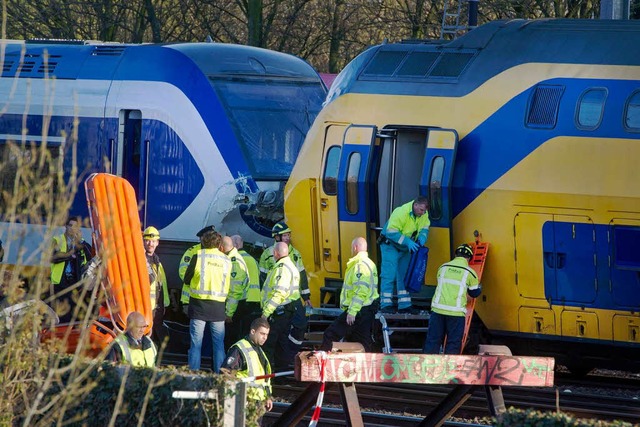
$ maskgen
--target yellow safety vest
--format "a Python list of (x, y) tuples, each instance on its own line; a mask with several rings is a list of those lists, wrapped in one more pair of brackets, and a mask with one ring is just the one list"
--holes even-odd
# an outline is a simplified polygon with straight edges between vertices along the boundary
[(201, 249), (197, 254), (197, 258), (193, 277), (190, 284), (190, 298), (223, 302), (226, 300), (230, 287), (230, 282), (232, 266), (231, 261), (225, 254), (214, 248), (210, 249)]
[[(160, 283), (162, 288), (163, 296), (163, 304), (165, 308), (170, 305), (170, 301), (168, 289), (166, 275), (162, 263), (159, 263), (156, 273), (156, 281), (152, 282), (150, 287), (151, 307), (152, 311), (156, 309), (157, 288), (157, 284)], [(151, 268), (155, 270), (155, 266), (151, 264)]]
[(263, 313), (267, 318), (276, 310), (278, 306), (285, 305), (289, 303), (300, 299), (299, 282), (300, 284), (300, 274), (290, 258), (284, 257), (278, 260), (269, 273), (262, 291), (262, 297), (261, 304)]
[(260, 302), (261, 296), (260, 297), (259, 269), (257, 261), (249, 254), (243, 250), (238, 250), (239, 253), (243, 258), (247, 267), (249, 279), (249, 286), (247, 291), (246, 298), (248, 302)]
[[(237, 371), (236, 375), (239, 379), (259, 376), (271, 374), (271, 369), (270, 364), (263, 351), (259, 346), (258, 349), (262, 357), (266, 362), (266, 372), (260, 360), (260, 356), (252, 344), (246, 339), (242, 339), (233, 345), (239, 349), (243, 356), (246, 363), (246, 369), (241, 371)], [(271, 386), (270, 379), (258, 379), (248, 383), (247, 398), (249, 399), (263, 401), (269, 397), (271, 392)]]
[(145, 350), (131, 348), (126, 334), (120, 334), (115, 341), (120, 349), (122, 356), (122, 360), (135, 367), (151, 367), (155, 366), (155, 363), (157, 352), (155, 345), (148, 337), (143, 336), (142, 341), (149, 346)]
[[(62, 261), (57, 263), (52, 263), (51, 268), (51, 283), (54, 285), (60, 284), (64, 270), (65, 265), (67, 261)], [(67, 252), (67, 241), (66, 237), (63, 232), (63, 234), (53, 237), (54, 241), (61, 252)], [(80, 265), (82, 266), (86, 265), (88, 261), (85, 255), (85, 251), (81, 251), (82, 261)]]
[[(261, 255), (259, 265), (260, 272), (268, 274), (276, 263), (274, 256), (275, 244), (265, 249)], [(300, 252), (296, 249), (290, 244), (288, 246), (289, 253), (289, 257), (299, 272), (305, 271), (305, 269)]]
[(479, 283), (476, 272), (468, 266), (468, 261), (463, 257), (456, 257), (451, 261), (444, 264), (439, 268), (437, 275), (438, 282), (431, 305), (434, 312), (444, 315), (453, 316), (466, 316), (467, 293), (467, 289), (472, 290), (479, 288)]
[(362, 307), (370, 305), (379, 297), (378, 290), (378, 277), (377, 268), (374, 262), (368, 258), (367, 252), (360, 252), (353, 257), (348, 262), (340, 298), (340, 302), (343, 310), (354, 316), (360, 311)]
[(394, 242), (401, 245), (405, 245), (405, 239), (410, 238), (415, 232), (418, 236), (422, 233), (427, 233), (430, 225), (428, 212), (417, 218), (413, 213), (413, 200), (395, 209), (390, 216), (382, 231), (383, 235)]
[(190, 296), (190, 289), (189, 285), (184, 283), (184, 277), (187, 269), (190, 263), (191, 259), (201, 248), (201, 244), (197, 244), (186, 250), (181, 259), (178, 272), (179, 276), (183, 283), (181, 294), (181, 304), (188, 304)]
[(258, 282), (251, 283), (250, 279), (248, 266), (245, 262), (245, 258), (239, 252), (235, 247), (228, 254), (233, 266), (231, 276), (231, 286), (230, 291), (227, 297), (226, 306), (226, 316), (231, 317), (235, 314), (239, 301), (260, 302), (260, 288)]

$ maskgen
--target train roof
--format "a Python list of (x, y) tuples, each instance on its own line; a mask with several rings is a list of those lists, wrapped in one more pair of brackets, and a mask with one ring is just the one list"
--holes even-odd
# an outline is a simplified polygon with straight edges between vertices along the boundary
[(445, 96), (461, 96), (470, 92), (492, 77), (507, 69), (526, 63), (549, 63), (623, 65), (640, 65), (640, 22), (625, 20), (592, 20), (546, 19), (542, 20), (520, 20), (496, 21), (483, 25), (461, 37), (447, 43), (438, 43), (431, 41), (415, 41), (374, 46), (363, 53), (348, 65), (335, 82), (329, 97), (347, 92)]
[[(241, 45), (218, 43), (137, 44), (104, 43), (91, 41), (60, 41), (56, 40), (12, 41), (0, 41), (4, 46), (4, 55), (1, 59), (2, 67), (2, 77), (44, 78), (54, 76), (60, 79), (111, 79), (122, 62), (142, 67), (150, 74), (175, 63), (177, 56), (187, 57), (206, 75), (212, 78), (234, 76), (320, 80), (315, 70), (303, 60), (291, 55), (265, 49)], [(136, 60), (144, 57), (144, 61)], [(122, 71), (117, 74), (122, 77)]]

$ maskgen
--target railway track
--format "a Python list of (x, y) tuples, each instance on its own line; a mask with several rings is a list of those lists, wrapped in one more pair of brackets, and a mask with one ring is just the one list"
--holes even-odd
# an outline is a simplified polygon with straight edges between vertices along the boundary
[[(379, 427), (396, 426), (400, 427), (407, 426), (414, 426), (421, 422), (422, 418), (420, 417), (395, 414), (389, 414), (377, 412), (363, 411), (362, 413), (363, 421), (366, 427)], [(320, 427), (331, 427), (335, 426), (344, 427), (346, 422), (344, 414), (341, 408), (327, 407), (323, 407), (321, 418), (318, 425)], [(272, 411), (266, 414), (263, 418), (262, 427), (271, 426), (289, 406), (289, 403), (276, 402)], [(443, 426), (450, 427), (485, 427), (487, 425), (452, 421), (446, 421)], [(300, 421), (296, 427), (308, 426), (311, 417), (307, 415)]]
[[(542, 411), (554, 411), (558, 408), (563, 412), (569, 413), (579, 418), (592, 418), (606, 420), (619, 420), (640, 424), (640, 399), (635, 395), (629, 397), (613, 396), (557, 388), (552, 389), (515, 387), (502, 388), (506, 406), (522, 409), (534, 409)], [(357, 384), (357, 389), (361, 407), (373, 411), (388, 411), (425, 417), (443, 400), (446, 395), (452, 390), (453, 386), (415, 385)], [(478, 419), (490, 417), (484, 388), (479, 387), (454, 415), (459, 418), (468, 419)], [(275, 385), (273, 395), (287, 401), (293, 401), (304, 389), (304, 385)], [(337, 388), (330, 388), (325, 395), (326, 404), (340, 405), (341, 401)]]
[[(506, 406), (522, 409), (533, 409), (546, 412), (560, 410), (579, 418), (607, 420), (619, 420), (635, 424), (640, 423), (640, 378), (596, 375), (589, 375), (579, 379), (564, 373), (556, 373), (556, 388), (548, 388), (504, 387), (503, 394)], [(358, 396), (361, 408), (368, 414), (366, 424), (371, 426), (380, 425), (416, 425), (452, 391), (453, 386), (443, 385), (387, 384), (357, 384)], [(490, 416), (483, 387), (478, 387), (471, 396), (455, 413), (454, 417), (466, 420), (489, 420)], [(341, 402), (337, 387), (328, 387), (325, 396), (323, 410), (322, 425), (344, 425), (341, 407)], [(292, 379), (287, 379), (273, 386), (278, 408), (283, 408), (298, 397), (307, 386)], [(186, 356), (164, 353), (163, 364), (186, 365)], [(275, 413), (266, 417), (265, 422), (275, 416)], [(210, 366), (204, 362), (202, 366)]]

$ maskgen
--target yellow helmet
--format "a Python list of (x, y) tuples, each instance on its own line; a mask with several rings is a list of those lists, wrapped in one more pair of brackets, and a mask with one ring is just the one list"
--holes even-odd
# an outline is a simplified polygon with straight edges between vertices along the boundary
[(149, 240), (160, 239), (160, 234), (158, 230), (154, 227), (152, 226), (148, 226), (143, 232), (143, 239), (145, 240)]

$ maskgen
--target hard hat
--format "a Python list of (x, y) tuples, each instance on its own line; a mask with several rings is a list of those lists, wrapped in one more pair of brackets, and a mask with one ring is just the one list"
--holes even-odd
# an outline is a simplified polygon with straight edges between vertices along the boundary
[(273, 226), (272, 231), (272, 237), (274, 237), (277, 235), (281, 235), (286, 233), (290, 233), (291, 231), (287, 224), (283, 221), (280, 221)]
[(199, 231), (196, 234), (196, 236), (200, 238), (201, 237), (206, 233), (210, 231), (215, 231), (215, 226), (211, 225), (210, 225), (203, 228)]
[(471, 258), (473, 257), (473, 251), (470, 245), (469, 245), (465, 243), (457, 247), (455, 251), (455, 255), (458, 256), (462, 256), (470, 259)]
[(152, 226), (148, 226), (143, 232), (143, 239), (146, 240), (151, 240), (158, 239), (160, 238), (160, 234), (158, 230), (154, 227)]

